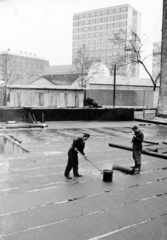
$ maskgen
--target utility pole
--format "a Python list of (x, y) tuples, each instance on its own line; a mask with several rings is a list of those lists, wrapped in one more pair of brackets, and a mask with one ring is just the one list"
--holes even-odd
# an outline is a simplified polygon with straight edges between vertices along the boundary
[(157, 113), (158, 116), (166, 118), (167, 116), (167, 0), (163, 0), (163, 4), (162, 21), (162, 35), (161, 54), (161, 71), (160, 88), (159, 97)]
[(113, 107), (115, 107), (116, 91), (116, 63), (114, 66), (114, 78), (113, 91)]

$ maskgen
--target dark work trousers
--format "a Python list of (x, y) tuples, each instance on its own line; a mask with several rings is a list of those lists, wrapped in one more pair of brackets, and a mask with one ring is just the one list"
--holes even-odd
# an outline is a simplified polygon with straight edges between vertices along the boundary
[(64, 175), (67, 176), (68, 176), (71, 170), (73, 169), (73, 173), (74, 175), (78, 175), (78, 154), (74, 149), (70, 148), (68, 152), (68, 160)]

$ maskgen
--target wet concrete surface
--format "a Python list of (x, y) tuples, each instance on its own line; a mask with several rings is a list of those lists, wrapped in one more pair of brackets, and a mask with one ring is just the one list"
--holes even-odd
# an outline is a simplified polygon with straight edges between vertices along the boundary
[[(79, 156), (79, 171), (84, 177), (68, 180), (64, 176), (64, 171), (67, 161), (67, 152), (72, 142), (73, 138), (80, 135), (84, 132), (90, 133), (91, 137), (86, 143), (85, 152), (91, 162), (95, 164), (100, 170), (111, 169), (113, 164), (129, 167), (133, 164), (132, 153), (124, 150), (109, 147), (107, 143), (115, 143), (121, 145), (131, 146), (130, 142), (133, 134), (131, 128), (137, 122), (49, 122), (47, 128), (41, 129), (1, 129), (0, 134), (12, 135), (22, 141), (21, 145), (30, 152), (28, 153), (13, 155), (1, 155), (0, 160), (0, 220), (1, 224), (0, 235), (0, 239), (7, 240), (24, 240), (22, 239), (49, 240), (89, 240), (107, 239), (118, 240), (131, 239), (136, 240), (140, 239), (149, 240), (156, 239), (167, 240), (167, 160), (155, 158), (150, 156), (142, 155), (142, 172), (138, 175), (126, 175), (117, 171), (113, 171), (113, 181), (108, 183), (102, 181), (102, 174), (87, 161), (86, 161)], [(167, 140), (167, 127), (153, 124), (143, 124), (137, 123), (145, 135), (145, 140), (162, 142)]]

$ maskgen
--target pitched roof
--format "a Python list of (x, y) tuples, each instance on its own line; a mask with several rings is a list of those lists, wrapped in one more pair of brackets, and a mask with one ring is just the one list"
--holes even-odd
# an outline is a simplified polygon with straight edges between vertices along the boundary
[(48, 75), (42, 76), (45, 78), (50, 81), (56, 85), (71, 85), (77, 78), (78, 80), (79, 74), (58, 74), (56, 75)]

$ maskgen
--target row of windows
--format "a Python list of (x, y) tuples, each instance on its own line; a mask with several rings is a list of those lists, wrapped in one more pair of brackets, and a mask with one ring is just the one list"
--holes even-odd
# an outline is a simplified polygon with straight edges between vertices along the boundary
[[(115, 46), (112, 42), (109, 44), (104, 44), (93, 46), (89, 45), (91, 46), (86, 46), (87, 51), (98, 51), (102, 50), (103, 52), (103, 50), (120, 49), (120, 50), (125, 48), (125, 43), (123, 42), (119, 44), (115, 44)], [(73, 52), (77, 52), (79, 48), (75, 47), (77, 48), (73, 48)], [(79, 47), (82, 48), (82, 47), (83, 46)]]
[[(90, 57), (110, 57), (115, 56), (119, 57), (117, 56), (121, 56), (124, 57), (120, 59), (124, 59), (125, 55), (125, 51), (123, 50), (116, 50), (118, 51), (114, 50), (116, 51), (110, 51), (96, 52), (92, 51), (94, 52), (89, 51), (91, 52), (87, 53)], [(77, 58), (77, 52), (73, 52), (73, 53)]]
[[(26, 72), (19, 70), (21, 69), (17, 70), (18, 71), (14, 70), (12, 72), (12, 76), (15, 77), (20, 75), (25, 76), (36, 76), (40, 75), (39, 76), (43, 74), (38, 72), (32, 72), (34, 73), (30, 72), (32, 73), (28, 72), (24, 71)], [(11, 74), (11, 71), (8, 70), (8, 72), (7, 70), (8, 74)]]
[(112, 30), (99, 32), (88, 33), (84, 34), (76, 35), (73, 36), (73, 40), (84, 39), (90, 38), (101, 37), (108, 36), (110, 37), (114, 34), (120, 33), (120, 29), (116, 30), (118, 31), (113, 30), (115, 31)]
[(135, 32), (137, 32), (137, 26), (133, 24), (132, 26), (132, 30)]
[(136, 25), (137, 25), (137, 19), (133, 17), (132, 19), (132, 23)]
[[(111, 67), (111, 65), (112, 65), (119, 62), (120, 61), (116, 58), (112, 58), (100, 57), (101, 62), (103, 62), (106, 66)], [(117, 66), (117, 73), (121, 73), (121, 72), (126, 70), (126, 65), (122, 65), (124, 66)], [(92, 55), (89, 57), (96, 58), (98, 57), (94, 55)], [(120, 62), (120, 64), (125, 64), (127, 63)], [(75, 56), (73, 56), (73, 61), (75, 58)]]
[(123, 22), (110, 23), (110, 24), (97, 25), (88, 27), (76, 28), (73, 29), (73, 32), (74, 34), (77, 33), (91, 31), (96, 31), (104, 29), (108, 29), (120, 27), (126, 27), (127, 25), (127, 21), (123, 21)]
[(137, 13), (134, 9), (132, 15), (137, 18)]
[(94, 17), (103, 15), (112, 14), (123, 12), (124, 12), (128, 11), (128, 7), (126, 6), (122, 6), (124, 7), (121, 7), (113, 9), (114, 8), (109, 9), (101, 10), (94, 12), (87, 13), (83, 14), (75, 15), (73, 16), (73, 20), (76, 20), (81, 19)]
[[(39, 69), (43, 69), (43, 65), (41, 64), (24, 63), (20, 62), (12, 61), (14, 62), (10, 61), (7, 61), (7, 64), (9, 68), (19, 67), (20, 68), (24, 67), (27, 68), (34, 69), (32, 68)], [(1, 60), (1, 66), (3, 66), (4, 68), (5, 62), (6, 61)]]
[(94, 24), (105, 22), (115, 21), (125, 19), (127, 19), (127, 14), (123, 14), (121, 15), (113, 16), (100, 18), (92, 19), (84, 21), (75, 22), (73, 23), (73, 27), (75, 27)]
[(118, 36), (122, 39), (119, 43), (119, 44), (115, 41), (111, 39), (107, 38), (100, 38), (88, 40), (82, 41), (73, 42), (73, 47), (76, 47), (86, 45), (86, 47), (90, 45), (97, 45), (106, 43), (105, 46), (107, 45), (108, 47), (108, 49), (115, 47), (113, 46), (120, 47), (121, 47), (125, 45), (124, 40), (125, 39), (120, 37), (122, 36)]

